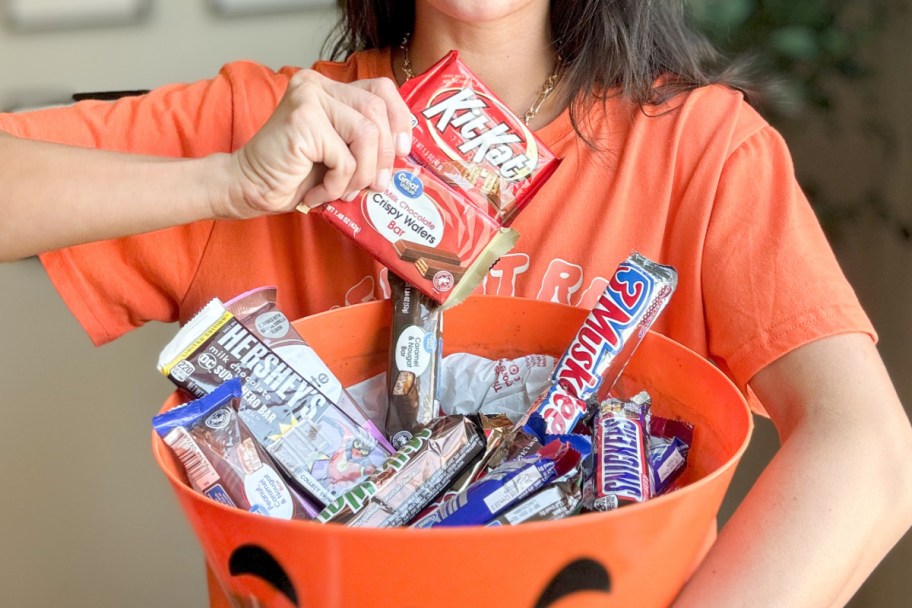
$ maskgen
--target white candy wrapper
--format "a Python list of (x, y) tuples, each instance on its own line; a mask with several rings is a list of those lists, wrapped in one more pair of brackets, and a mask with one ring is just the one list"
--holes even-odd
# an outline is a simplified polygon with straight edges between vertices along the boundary
[[(550, 385), (550, 375), (555, 364), (555, 358), (548, 355), (528, 355), (514, 359), (492, 360), (468, 353), (454, 353), (444, 358), (439, 373), (438, 395), (444, 415), (481, 413), (488, 414), (504, 414), (514, 423), (527, 413), (535, 398)], [(386, 410), (386, 373), (381, 374), (348, 388), (349, 393), (363, 408), (365, 413), (383, 430), (384, 414)]]

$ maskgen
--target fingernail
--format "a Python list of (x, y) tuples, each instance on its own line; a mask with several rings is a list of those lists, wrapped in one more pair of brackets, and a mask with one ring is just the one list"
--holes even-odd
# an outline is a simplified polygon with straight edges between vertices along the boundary
[(378, 190), (385, 190), (389, 186), (391, 173), (389, 169), (384, 169), (379, 172), (377, 179)]
[(359, 192), (357, 191), (351, 191), (342, 197), (342, 200), (349, 202), (353, 201), (355, 199)]
[(395, 142), (396, 150), (398, 155), (403, 156), (407, 155), (410, 151), (411, 145), (411, 138), (409, 134), (405, 133), (398, 133), (395, 138)]

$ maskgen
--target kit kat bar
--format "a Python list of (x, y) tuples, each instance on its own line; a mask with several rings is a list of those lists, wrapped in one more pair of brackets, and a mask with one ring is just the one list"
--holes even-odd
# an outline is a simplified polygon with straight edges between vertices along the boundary
[(416, 262), (421, 258), (431, 261), (440, 262), (456, 266), (459, 266), (461, 262), (460, 258), (455, 253), (404, 240), (398, 240), (393, 245), (396, 252), (400, 259), (407, 262)]
[(440, 272), (445, 271), (450, 273), (456, 282), (460, 280), (465, 272), (465, 269), (457, 265), (430, 259), (424, 257), (420, 257), (415, 261), (415, 266), (424, 278), (431, 280)]

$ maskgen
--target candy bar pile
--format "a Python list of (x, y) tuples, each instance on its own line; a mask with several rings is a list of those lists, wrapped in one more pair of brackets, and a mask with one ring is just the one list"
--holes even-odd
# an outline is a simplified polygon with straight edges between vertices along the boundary
[(391, 280), (392, 311), (386, 410), (372, 422), (275, 304), (274, 288), (256, 289), (226, 303), (214, 299), (188, 323), (162, 352), (158, 368), (183, 391), (198, 399), (155, 417), (152, 424), (184, 466), (190, 486), (213, 500), (263, 515), (356, 526), (415, 526), (507, 525), (566, 517), (582, 511), (606, 511), (668, 492), (685, 467), (694, 428), (687, 423), (650, 415), (650, 396), (644, 392), (622, 400), (611, 391), (634, 350), (670, 298), (676, 284), (676, 273), (635, 253), (618, 268), (605, 291), (554, 368), (549, 385), (516, 422), (501, 414), (444, 415), (437, 389), (443, 334), (440, 306), (404, 280)]

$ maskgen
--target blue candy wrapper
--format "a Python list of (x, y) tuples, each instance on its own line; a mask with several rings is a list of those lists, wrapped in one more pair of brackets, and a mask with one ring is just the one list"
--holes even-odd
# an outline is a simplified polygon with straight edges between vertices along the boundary
[(443, 526), (485, 525), (511, 506), (527, 497), (550, 481), (568, 472), (580, 462), (580, 455), (570, 444), (555, 440), (546, 445), (537, 453), (518, 459), (507, 461), (495, 468), (484, 477), (472, 484), (462, 492), (446, 501), (436, 510), (412, 524), (413, 527), (425, 528)]
[(283, 519), (311, 519), (317, 515), (316, 508), (295, 492), (275, 469), (269, 457), (237, 415), (236, 409), (242, 394), (241, 380), (233, 379), (221, 385), (209, 395), (154, 417), (153, 427), (182, 463), (191, 486), (198, 492), (225, 505)]

